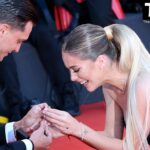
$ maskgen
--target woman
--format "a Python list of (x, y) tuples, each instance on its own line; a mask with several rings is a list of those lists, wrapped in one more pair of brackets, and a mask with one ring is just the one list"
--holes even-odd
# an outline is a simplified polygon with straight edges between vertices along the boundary
[[(103, 91), (106, 103), (106, 119), (104, 131), (98, 132), (79, 122), (75, 119), (65, 112), (54, 109), (49, 109), (43, 112), (46, 120), (50, 122), (59, 130), (63, 133), (72, 135), (80, 138), (97, 149), (112, 150), (145, 150), (149, 149), (147, 139), (150, 129), (149, 119), (150, 121), (150, 99), (149, 95), (150, 87), (150, 55), (135, 32), (125, 25), (114, 24), (103, 28), (97, 25), (85, 24), (78, 27), (71, 32), (66, 39), (62, 50), (62, 54), (65, 65), (70, 71), (72, 80), (80, 83), (86, 87), (88, 91), (92, 92), (93, 91), (100, 86), (102, 86)], [(123, 131), (124, 125), (126, 128), (126, 134), (123, 138)], [(59, 132), (55, 132), (55, 134)]]

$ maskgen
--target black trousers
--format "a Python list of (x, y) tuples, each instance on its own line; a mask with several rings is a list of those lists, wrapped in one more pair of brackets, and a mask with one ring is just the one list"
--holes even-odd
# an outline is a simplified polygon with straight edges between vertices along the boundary
[(51, 30), (45, 22), (41, 20), (33, 30), (29, 39), (29, 40), (34, 47), (35, 47), (44, 66), (56, 91), (60, 96), (60, 100), (56, 102), (56, 108), (65, 110), (70, 112), (70, 110), (73, 111), (71, 110), (78, 112), (79, 110), (79, 98), (77, 92), (75, 92), (74, 83), (71, 81), (70, 76), (69, 70), (65, 68), (62, 58), (61, 51), (61, 43), (56, 37), (55, 39), (55, 35), (57, 31)]
[(106, 26), (113, 23), (114, 16), (112, 11), (111, 4), (112, 4), (111, 0), (86, 0), (85, 2), (87, 6), (88, 11), (90, 19), (90, 21), (91, 23), (99, 25), (104, 27), (105, 26)]

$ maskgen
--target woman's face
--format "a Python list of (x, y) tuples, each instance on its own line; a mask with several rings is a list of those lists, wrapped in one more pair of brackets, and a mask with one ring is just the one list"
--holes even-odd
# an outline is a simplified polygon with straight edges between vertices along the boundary
[(101, 87), (101, 81), (100, 70), (97, 62), (95, 61), (89, 60), (91, 59), (86, 60), (82, 60), (78, 57), (77, 56), (73, 56), (67, 53), (62, 53), (63, 60), (65, 65), (69, 70), (71, 75), (71, 80), (79, 83), (86, 87), (87, 90), (91, 92), (98, 88), (100, 85)]

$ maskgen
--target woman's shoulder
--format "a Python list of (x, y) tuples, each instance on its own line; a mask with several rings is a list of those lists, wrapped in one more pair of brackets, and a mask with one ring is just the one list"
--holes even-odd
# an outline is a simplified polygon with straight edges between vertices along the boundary
[(150, 88), (150, 73), (146, 72), (141, 72), (143, 73), (140, 73), (137, 79), (136, 88), (138, 90), (144, 90), (148, 88)]
[(150, 73), (144, 73), (140, 74), (137, 80), (136, 86), (135, 89), (136, 94), (135, 92), (137, 99), (137, 101), (139, 105), (139, 107), (143, 107), (142, 110), (145, 106), (146, 108), (147, 100), (149, 99), (150, 87)]

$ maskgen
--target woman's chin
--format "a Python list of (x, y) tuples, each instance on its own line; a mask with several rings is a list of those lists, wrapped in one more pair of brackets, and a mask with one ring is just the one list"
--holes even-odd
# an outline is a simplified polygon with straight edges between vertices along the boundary
[(92, 92), (96, 90), (98, 88), (90, 87), (86, 87), (86, 88), (88, 92)]

